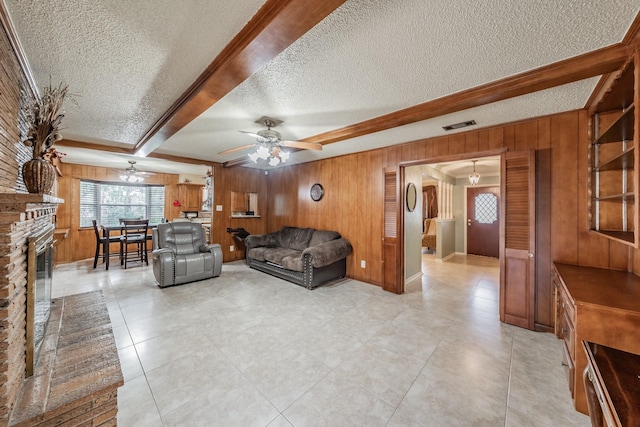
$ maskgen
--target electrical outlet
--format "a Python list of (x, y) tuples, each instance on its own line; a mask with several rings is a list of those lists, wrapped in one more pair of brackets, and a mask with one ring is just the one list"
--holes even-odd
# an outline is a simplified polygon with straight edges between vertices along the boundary
[(230, 246), (230, 250), (232, 253), (235, 249), (233, 245)]
[(216, 211), (217, 211), (221, 212), (223, 210), (223, 206), (221, 205), (216, 205)]
[(366, 268), (366, 262), (365, 260), (361, 260), (361, 268), (364, 268), (362, 269)]

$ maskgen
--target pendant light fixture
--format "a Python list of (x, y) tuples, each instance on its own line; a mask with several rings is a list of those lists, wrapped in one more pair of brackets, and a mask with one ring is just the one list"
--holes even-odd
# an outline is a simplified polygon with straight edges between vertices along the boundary
[(480, 176), (476, 171), (475, 167), (477, 160), (473, 160), (473, 171), (469, 176), (469, 181), (471, 185), (477, 185), (479, 181), (480, 177)]

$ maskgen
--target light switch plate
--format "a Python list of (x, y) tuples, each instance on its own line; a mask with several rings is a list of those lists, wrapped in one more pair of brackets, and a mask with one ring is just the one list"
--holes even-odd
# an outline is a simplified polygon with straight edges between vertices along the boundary
[(223, 206), (221, 205), (216, 205), (216, 211), (221, 211), (223, 210)]

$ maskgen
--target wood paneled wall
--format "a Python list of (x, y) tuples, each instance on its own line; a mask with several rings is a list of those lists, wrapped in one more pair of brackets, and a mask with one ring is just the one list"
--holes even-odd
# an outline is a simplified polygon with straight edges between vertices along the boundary
[[(232, 235), (226, 232), (226, 228), (243, 228), (252, 234), (262, 234), (267, 231), (268, 205), (269, 194), (268, 189), (268, 181), (269, 177), (264, 171), (245, 167), (224, 168), (218, 164), (214, 168), (214, 202), (213, 211), (212, 242), (221, 244), (224, 262), (245, 259), (244, 245), (234, 239)], [(231, 200), (231, 192), (247, 192), (258, 193), (258, 205), (256, 211), (261, 218), (231, 218), (232, 205)], [(222, 205), (222, 211), (216, 211), (216, 205)], [(230, 246), (234, 246), (234, 252), (230, 251)]]
[[(505, 149), (511, 151), (534, 150), (548, 150), (545, 156), (551, 158), (551, 167), (540, 169), (551, 183), (550, 188), (551, 230), (539, 230), (551, 236), (550, 253), (537, 254), (553, 261), (626, 270), (630, 252), (627, 247), (588, 232), (587, 219), (587, 192), (586, 185), (588, 141), (587, 111), (579, 110), (519, 122), (440, 137), (309, 163), (278, 168), (269, 172), (268, 231), (274, 231), (285, 225), (313, 227), (338, 231), (353, 244), (354, 252), (348, 259), (347, 272), (349, 277), (378, 285), (382, 282), (381, 260), (383, 217), (383, 169), (389, 167), (393, 168), (405, 162), (435, 162), (457, 156), (474, 156), (479, 153)], [(309, 195), (309, 188), (316, 182), (323, 184), (326, 193), (321, 201), (313, 202)], [(544, 294), (551, 298), (552, 290), (548, 281), (544, 286)], [(360, 260), (366, 260), (367, 269), (360, 268)]]
[[(79, 202), (80, 190), (80, 179), (118, 182), (121, 170), (103, 167), (62, 163), (61, 168), (63, 176), (58, 178), (56, 196), (66, 200), (64, 204), (59, 206), (57, 214), (57, 228), (69, 228), (68, 236), (57, 244), (56, 251), (56, 262), (61, 263), (70, 262), (94, 257), (95, 249), (95, 237), (93, 228), (80, 228)], [(146, 178), (144, 183), (165, 185), (165, 217), (170, 218), (179, 217), (181, 208), (173, 206), (173, 201), (178, 198), (178, 174), (167, 174), (157, 173)], [(115, 243), (110, 250), (117, 251)]]
[[(551, 207), (550, 230), (539, 230), (550, 237), (550, 253), (537, 254), (548, 257), (551, 261), (640, 272), (640, 252), (589, 232), (587, 222), (588, 118), (585, 110), (578, 110), (514, 123), (434, 138), (308, 163), (271, 169), (267, 174), (261, 170), (239, 167), (232, 168), (214, 167), (214, 203), (212, 241), (221, 244), (225, 262), (244, 259), (243, 246), (225, 229), (243, 227), (253, 235), (277, 230), (285, 225), (337, 230), (352, 243), (355, 252), (348, 258), (347, 273), (349, 277), (378, 285), (382, 284), (383, 182), (383, 169), (410, 162), (436, 162), (458, 156), (474, 156), (480, 153), (501, 150), (517, 151), (533, 149), (543, 151), (551, 166), (540, 170), (551, 184), (547, 202)], [(65, 200), (58, 213), (58, 228), (71, 228), (70, 236), (58, 248), (58, 261), (63, 262), (93, 257), (94, 239), (84, 239), (86, 231), (78, 229), (79, 178), (112, 180), (117, 181), (117, 170), (87, 166), (63, 164), (63, 176), (58, 183), (58, 196)], [(231, 191), (259, 193), (259, 218), (231, 218)], [(177, 194), (177, 176), (158, 174), (152, 178), (168, 185), (167, 204), (168, 219), (179, 215), (179, 209), (170, 205)], [(318, 202), (312, 201), (309, 192), (314, 183), (323, 184), (325, 196)], [(366, 260), (366, 268), (360, 268), (360, 260)], [(222, 205), (223, 211), (215, 211), (215, 205)], [(549, 283), (543, 286), (551, 292)]]
[[(219, 165), (214, 165), (214, 204), (212, 234), (211, 241), (222, 245), (224, 262), (244, 259), (244, 248), (225, 229), (242, 227), (254, 235), (266, 232), (268, 189), (267, 181), (268, 177), (262, 170), (241, 167), (231, 168), (223, 168)], [(76, 261), (94, 257), (95, 241), (93, 228), (79, 228), (79, 183), (81, 179), (119, 182), (118, 176), (121, 170), (101, 167), (63, 163), (61, 167), (63, 177), (58, 177), (56, 195), (66, 201), (59, 207), (57, 219), (57, 228), (66, 228), (70, 230), (67, 238), (58, 243), (55, 262), (62, 263)], [(165, 217), (170, 219), (179, 217), (181, 208), (173, 206), (173, 201), (178, 198), (178, 175), (157, 173), (145, 179), (145, 183), (165, 185)], [(231, 191), (258, 193), (258, 212), (262, 218), (231, 218)], [(223, 211), (215, 211), (215, 205), (223, 205)], [(118, 249), (113, 244), (112, 251)], [(230, 251), (232, 244), (236, 250)]]
[[(381, 286), (382, 276), (381, 260), (383, 217), (382, 207), (384, 154), (383, 150), (373, 150), (366, 152), (277, 169), (269, 170), (269, 231), (274, 231), (286, 225), (338, 231), (353, 244), (354, 252), (347, 260), (347, 275)], [(324, 189), (324, 197), (315, 203), (310, 196), (310, 188), (315, 183), (320, 183)], [(367, 269), (360, 268), (360, 260), (366, 260)]]

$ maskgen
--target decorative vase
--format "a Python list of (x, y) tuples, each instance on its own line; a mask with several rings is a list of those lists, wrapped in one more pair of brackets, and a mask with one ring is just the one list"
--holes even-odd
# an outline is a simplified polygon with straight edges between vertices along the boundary
[(29, 193), (39, 193), (48, 194), (51, 190), (55, 180), (56, 172), (54, 167), (46, 159), (34, 158), (24, 163), (22, 170), (23, 180)]

